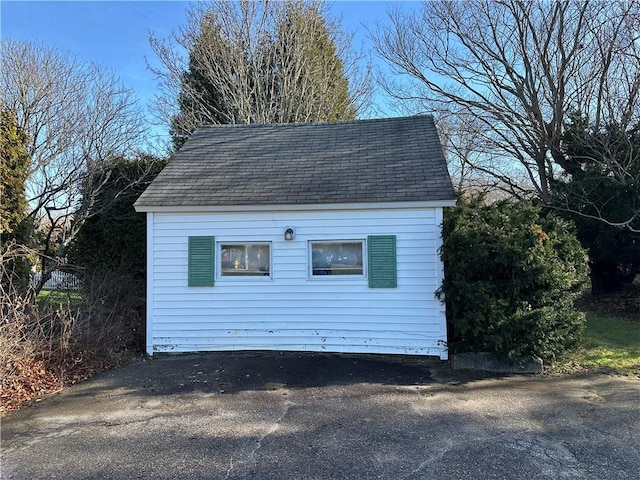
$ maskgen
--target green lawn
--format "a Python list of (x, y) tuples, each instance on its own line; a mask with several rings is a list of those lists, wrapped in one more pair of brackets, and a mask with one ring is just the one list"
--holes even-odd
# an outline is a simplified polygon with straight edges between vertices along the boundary
[(56, 308), (60, 306), (68, 306), (75, 307), (79, 306), (82, 300), (81, 294), (75, 291), (47, 290), (42, 290), (38, 295), (37, 300), (38, 306), (41, 308), (48, 304)]
[(584, 371), (610, 373), (636, 376), (640, 376), (640, 319), (636, 320), (628, 319), (613, 315), (591, 312), (587, 312), (587, 327), (585, 332), (583, 346), (565, 361), (556, 366), (563, 371)]

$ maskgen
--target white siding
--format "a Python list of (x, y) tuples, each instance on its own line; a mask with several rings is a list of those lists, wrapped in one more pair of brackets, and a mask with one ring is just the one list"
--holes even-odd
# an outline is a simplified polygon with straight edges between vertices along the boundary
[[(441, 208), (345, 210), (319, 210), (205, 213), (148, 213), (148, 241), (150, 249), (148, 273), (148, 353), (167, 351), (174, 352), (224, 350), (276, 350), (420, 354), (447, 357), (444, 306), (433, 296), (442, 279), (442, 266), (437, 252), (440, 242)], [(327, 277), (309, 279), (308, 240), (365, 240), (368, 235), (385, 235), (396, 234), (398, 287), (393, 289), (370, 289), (366, 278)], [(215, 236), (216, 242), (272, 242), (272, 278), (220, 277), (217, 272), (214, 287), (187, 287), (187, 254), (188, 236)], [(295, 240), (284, 241), (284, 229), (289, 226), (295, 227)]]

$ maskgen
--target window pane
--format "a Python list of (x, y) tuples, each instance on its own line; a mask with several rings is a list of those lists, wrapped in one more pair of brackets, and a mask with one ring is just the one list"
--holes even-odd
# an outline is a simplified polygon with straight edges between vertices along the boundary
[(363, 242), (360, 241), (356, 242), (311, 242), (312, 268), (312, 273), (314, 276), (319, 275), (363, 275)]
[(221, 244), (221, 272), (222, 276), (270, 276), (270, 248), (268, 244)]

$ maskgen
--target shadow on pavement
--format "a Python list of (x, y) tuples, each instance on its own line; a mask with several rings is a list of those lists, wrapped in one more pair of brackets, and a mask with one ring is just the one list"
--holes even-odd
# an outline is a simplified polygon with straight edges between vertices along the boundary
[(52, 478), (80, 479), (101, 478), (283, 479), (352, 480), (380, 478), (447, 480), (451, 478), (486, 480), (501, 478), (582, 478), (611, 480), (636, 478), (640, 467), (639, 383), (633, 380), (604, 376), (500, 376), (451, 370), (447, 363), (424, 357), (262, 352), (219, 353), (157, 356), (113, 371), (76, 386), (33, 407), (10, 415), (2, 426), (3, 478), (25, 479)]
[(143, 396), (182, 394), (194, 392), (209, 393), (236, 393), (244, 391), (255, 391), (308, 388), (343, 385), (367, 384), (408, 386), (450, 382), (453, 386), (485, 378), (498, 378), (502, 376), (480, 372), (463, 372), (453, 371), (448, 363), (431, 357), (351, 354), (330, 354), (310, 352), (212, 352), (208, 353), (169, 355), (158, 355), (104, 374), (83, 388), (79, 388), (70, 395), (88, 396), (107, 391), (116, 385), (125, 393)]

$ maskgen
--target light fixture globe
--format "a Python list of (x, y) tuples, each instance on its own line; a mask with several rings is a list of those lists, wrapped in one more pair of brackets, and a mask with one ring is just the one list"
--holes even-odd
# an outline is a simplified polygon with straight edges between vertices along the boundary
[(295, 233), (293, 228), (291, 227), (287, 227), (284, 232), (284, 237), (285, 241), (290, 241), (294, 239), (295, 237)]

